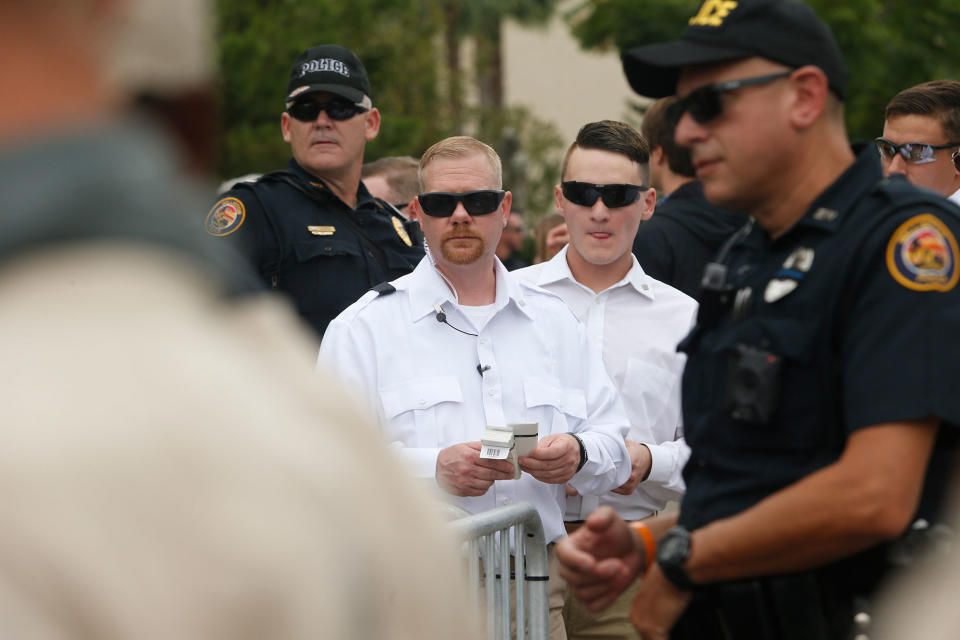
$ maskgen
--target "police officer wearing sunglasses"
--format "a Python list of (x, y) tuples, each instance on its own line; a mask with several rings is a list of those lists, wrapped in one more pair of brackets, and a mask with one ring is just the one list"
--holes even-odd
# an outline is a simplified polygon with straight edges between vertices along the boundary
[(878, 154), (872, 145), (856, 155), (848, 144), (842, 116), (848, 73), (829, 29), (806, 4), (792, 0), (705, 1), (678, 41), (626, 51), (623, 64), (635, 91), (654, 98), (676, 93), (684, 110), (675, 132), (677, 143), (689, 147), (708, 201), (750, 214), (754, 222), (727, 242), (705, 273), (697, 325), (679, 346), (688, 356), (682, 384), (684, 429), (691, 456), (684, 470), (686, 492), (678, 515), (649, 523), (654, 540), (632, 533), (616, 515), (601, 510), (557, 548), (569, 586), (594, 608), (604, 608), (633, 578), (644, 575), (630, 614), (644, 638), (851, 638), (857, 609), (891, 571), (889, 559), (917, 516), (936, 523), (940, 498), (956, 454), (960, 399), (952, 387), (960, 376), (956, 354), (960, 304), (957, 234), (960, 230), (960, 211), (945, 199), (895, 176), (883, 180)]
[(409, 273), (424, 254), (417, 224), (407, 221), (392, 205), (371, 195), (360, 180), (365, 144), (378, 136), (381, 114), (372, 104), (369, 80), (361, 61), (351, 51), (336, 45), (320, 45), (304, 51), (293, 64), (287, 89), (286, 106), (280, 121), (283, 140), (291, 145), (292, 156), (285, 169), (266, 174), (254, 183), (238, 183), (215, 204), (205, 220), (208, 234), (235, 244), (252, 262), (268, 287), (289, 294), (305, 321), (321, 336), (330, 320), (374, 285)]
[[(527, 500), (538, 509), (552, 558), (553, 543), (565, 535), (563, 513), (566, 483), (587, 495), (607, 492), (624, 484), (630, 474), (630, 459), (624, 444), (628, 421), (597, 349), (592, 348), (581, 325), (560, 298), (528, 283), (512, 280), (494, 252), (509, 217), (512, 195), (502, 189), (500, 159), (492, 148), (470, 137), (453, 137), (434, 144), (420, 159), (422, 192), (411, 204), (421, 221), (429, 252), (412, 273), (366, 295), (331, 322), (320, 348), (319, 366), (331, 369), (365, 398), (379, 417), (388, 439), (415, 475), (436, 482), (452, 502), (473, 513)], [(481, 441), (486, 427), (536, 422), (539, 439), (530, 456), (519, 457), (520, 478), (515, 479), (511, 461), (481, 456)], [(549, 584), (551, 638), (563, 638), (563, 584), (554, 578)]]
[(936, 191), (960, 206), (960, 82), (949, 80), (937, 80), (911, 87), (897, 94), (886, 107), (883, 135), (875, 140), (885, 175), (902, 174), (912, 183)]

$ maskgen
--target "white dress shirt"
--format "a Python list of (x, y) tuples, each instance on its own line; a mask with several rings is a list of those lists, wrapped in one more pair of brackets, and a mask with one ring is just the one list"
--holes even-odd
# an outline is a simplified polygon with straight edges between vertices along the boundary
[(960, 206), (960, 189), (959, 189), (947, 198), (955, 204), (959, 206)]
[(599, 496), (576, 496), (568, 499), (565, 518), (569, 520), (582, 520), (600, 504), (611, 505), (626, 520), (640, 519), (664, 508), (668, 500), (679, 500), (685, 488), (681, 472), (689, 456), (689, 449), (682, 438), (680, 383), (685, 358), (675, 347), (691, 328), (696, 315), (697, 303), (684, 293), (645, 274), (635, 257), (631, 269), (622, 280), (598, 294), (574, 279), (566, 258), (569, 245), (548, 261), (512, 272), (510, 277), (532, 282), (560, 296), (585, 325), (590, 341), (601, 349), (606, 370), (620, 393), (631, 424), (628, 438), (647, 445), (651, 453), (652, 464), (648, 478), (629, 496), (610, 493)]
[[(397, 291), (381, 295), (370, 291), (331, 322), (321, 344), (318, 366), (339, 376), (348, 387), (355, 389), (378, 415), (389, 441), (418, 477), (434, 478), (439, 450), (460, 443), (480, 440), (486, 426), (520, 422), (538, 422), (540, 438), (551, 434), (573, 432), (582, 438), (589, 460), (569, 483), (584, 494), (601, 494), (619, 486), (629, 478), (629, 458), (623, 441), (628, 429), (627, 416), (597, 350), (589, 347), (583, 327), (559, 297), (531, 285), (510, 280), (504, 267), (496, 260), (496, 297), (488, 318), (478, 330), (427, 256), (411, 273), (392, 282)], [(564, 484), (546, 484), (525, 473), (519, 480), (497, 481), (482, 497), (448, 497), (473, 514), (517, 501), (529, 501), (539, 510), (548, 542), (563, 536)], [(451, 327), (438, 321), (434, 304), (441, 307)], [(479, 335), (466, 335), (455, 329)]]

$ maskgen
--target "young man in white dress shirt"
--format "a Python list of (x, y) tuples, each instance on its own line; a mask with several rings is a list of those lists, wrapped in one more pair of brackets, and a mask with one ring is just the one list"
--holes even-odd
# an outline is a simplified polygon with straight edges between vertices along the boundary
[[(568, 530), (572, 531), (599, 505), (611, 505), (627, 521), (639, 521), (663, 509), (667, 501), (681, 498), (684, 487), (681, 471), (690, 453), (682, 437), (679, 387), (684, 358), (675, 349), (693, 323), (697, 303), (684, 293), (645, 274), (630, 250), (640, 222), (652, 216), (657, 193), (649, 186), (648, 147), (642, 136), (629, 125), (611, 120), (585, 124), (567, 152), (555, 194), (557, 210), (565, 217), (571, 242), (551, 260), (513, 273), (512, 277), (528, 281), (559, 295), (585, 325), (590, 340), (601, 347), (605, 367), (620, 393), (632, 425), (626, 442), (633, 466), (627, 483), (604, 496), (569, 495), (565, 515)], [(564, 611), (569, 637), (638, 638), (628, 614), (633, 591), (627, 591), (609, 609), (593, 615), (571, 596)]]
[[(421, 193), (411, 205), (420, 221), (430, 251), (412, 273), (367, 293), (330, 323), (321, 346), (318, 365), (339, 375), (346, 384), (360, 393), (378, 416), (390, 442), (418, 477), (431, 478), (460, 506), (475, 513), (518, 501), (530, 501), (539, 511), (548, 543), (564, 536), (563, 512), (567, 482), (583, 494), (600, 494), (625, 484), (631, 468), (624, 440), (629, 422), (597, 349), (589, 345), (584, 329), (560, 298), (527, 283), (511, 280), (494, 252), (510, 213), (511, 193), (503, 191), (499, 156), (489, 146), (469, 137), (453, 137), (433, 145), (420, 159)], [(487, 425), (538, 422), (539, 442), (529, 457), (518, 459), (523, 476), (514, 481), (512, 462), (480, 458), (480, 439)], [(550, 586), (551, 638), (565, 638), (562, 620), (563, 591), (555, 577)], [(551, 575), (555, 574), (551, 547)]]

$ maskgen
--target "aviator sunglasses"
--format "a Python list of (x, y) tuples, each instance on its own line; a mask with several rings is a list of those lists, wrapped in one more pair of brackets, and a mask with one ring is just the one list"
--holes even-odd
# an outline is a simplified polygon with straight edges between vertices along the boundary
[(600, 197), (607, 208), (620, 208), (634, 203), (638, 199), (640, 192), (647, 190), (648, 186), (625, 184), (596, 184), (574, 181), (566, 181), (561, 183), (561, 189), (565, 198), (576, 205), (592, 207)]
[(492, 213), (498, 209), (505, 196), (505, 190), (476, 190), (462, 193), (432, 192), (421, 194), (417, 196), (421, 208), (426, 215), (433, 217), (449, 217), (453, 215), (458, 203), (462, 204), (469, 215), (484, 215)]
[(287, 110), (290, 115), (299, 121), (310, 122), (315, 121), (321, 111), (325, 111), (330, 119), (338, 121), (348, 120), (359, 113), (369, 111), (365, 107), (344, 101), (319, 102), (310, 100), (300, 100), (290, 105)]
[[(925, 143), (908, 143), (898, 144), (879, 136), (874, 141), (882, 159), (887, 162), (891, 162), (898, 153), (909, 164), (924, 164), (936, 161), (935, 151), (960, 146), (958, 142), (950, 143), (943, 145), (933, 145)], [(952, 157), (956, 165), (958, 155), (955, 152)]]
[(696, 122), (703, 124), (719, 116), (723, 110), (722, 94), (744, 87), (763, 85), (790, 75), (793, 70), (712, 84), (697, 88), (675, 103), (673, 113), (678, 117), (687, 111)]

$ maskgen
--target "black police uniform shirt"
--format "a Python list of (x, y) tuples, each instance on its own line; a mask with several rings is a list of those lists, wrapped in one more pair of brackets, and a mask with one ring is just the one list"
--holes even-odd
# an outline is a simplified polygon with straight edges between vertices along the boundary
[[(697, 326), (679, 347), (689, 355), (682, 383), (685, 436), (693, 452), (684, 472), (687, 489), (679, 521), (690, 530), (742, 511), (799, 479), (838, 460), (849, 434), (872, 425), (937, 416), (942, 420), (935, 452), (943, 462), (953, 459), (960, 420), (960, 357), (960, 297), (957, 236), (960, 231), (960, 209), (932, 192), (913, 187), (900, 176), (882, 180), (876, 150), (866, 148), (842, 176), (816, 199), (800, 222), (773, 241), (757, 225), (731, 247), (725, 261), (729, 288), (716, 323), (710, 323), (711, 304), (704, 293)], [(925, 497), (940, 488), (933, 461), (924, 490)]]
[[(257, 182), (237, 184), (216, 203), (207, 216), (205, 226), (209, 234), (233, 243), (250, 259), (268, 287), (287, 293), (293, 300), (299, 313), (321, 336), (332, 319), (376, 284), (395, 279), (412, 271), (424, 254), (417, 225), (407, 222), (387, 204), (373, 197), (361, 181), (357, 194), (357, 205), (353, 210), (329, 190), (322, 182), (305, 171), (291, 157), (285, 175), (301, 188), (292, 186), (275, 173), (262, 176)], [(370, 240), (368, 244), (351, 229), (345, 218), (351, 219)], [(382, 267), (370, 243), (379, 248), (386, 268)]]
[(704, 198), (702, 184), (698, 181), (691, 181), (680, 186), (658, 204), (652, 217), (640, 225), (633, 244), (633, 252), (645, 273), (697, 299), (705, 265), (714, 258), (724, 242), (748, 221), (746, 214), (726, 210), (711, 204)]

